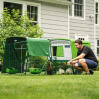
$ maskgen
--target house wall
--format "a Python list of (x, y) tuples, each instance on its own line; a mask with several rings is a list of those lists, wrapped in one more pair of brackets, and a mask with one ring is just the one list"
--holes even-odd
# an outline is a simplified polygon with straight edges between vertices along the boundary
[(42, 3), (41, 6), (41, 27), (44, 31), (44, 33), (43, 37), (48, 38), (68, 38), (68, 10), (67, 6), (66, 6), (51, 4)]
[(99, 41), (99, 25), (96, 25), (96, 39), (98, 39)]
[(88, 37), (88, 41), (91, 42), (92, 49), (95, 51), (95, 48), (94, 43), (95, 39), (94, 32), (95, 32), (94, 27), (94, 20), (95, 22), (94, 17), (94, 0), (84, 0), (84, 7), (85, 5), (84, 9), (85, 13), (84, 11), (84, 18), (79, 18), (71, 16), (70, 19), (70, 27), (69, 25), (70, 29), (70, 37), (71, 39), (75, 39), (75, 36), (79, 35), (78, 36), (80, 35), (84, 37)]
[[(66, 6), (52, 4), (42, 3), (35, 3), (38, 4), (40, 8), (39, 11), (39, 17), (38, 15), (39, 19), (39, 24), (41, 28), (41, 30), (42, 28), (44, 32), (43, 37), (46, 38), (69, 38), (67, 37), (68, 35), (68, 7)], [(17, 2), (21, 4), (23, 4), (23, 9), (25, 10), (27, 9), (24, 9), (26, 5), (27, 4), (34, 5), (34, 2), (30, 2), (18, 0), (1, 0), (0, 3), (0, 11), (3, 11), (3, 1), (9, 1), (17, 3)]]
[(0, 0), (0, 18), (2, 16), (3, 8), (3, 2), (4, 1)]
[[(96, 44), (98, 39), (99, 40), (99, 17), (98, 17), (98, 24), (95, 25), (95, 28), (96, 28)], [(95, 0), (95, 4), (97, 2), (99, 6), (99, 0)], [(99, 7), (98, 7), (98, 11), (99, 11)], [(98, 13), (99, 13), (99, 12)], [(98, 57), (99, 57), (99, 56)]]
[[(96, 45), (95, 49), (96, 53), (97, 53), (97, 40), (99, 40), (99, 24), (94, 26), (96, 27), (96, 41), (95, 43)], [(98, 57), (99, 60), (99, 55), (97, 55)]]
[[(42, 28), (44, 32), (43, 37), (46, 38), (68, 38), (68, 35), (70, 39), (75, 39), (76, 36), (80, 35), (84, 37), (88, 37), (88, 41), (92, 42), (91, 43), (92, 48), (95, 52), (96, 50), (96, 44), (95, 42), (97, 37), (98, 40), (99, 36), (99, 33), (98, 35), (99, 30), (99, 26), (95, 27), (94, 22), (95, 21), (94, 18), (94, 11), (95, 7), (94, 0), (84, 0), (85, 2), (85, 9), (84, 7), (85, 11), (84, 18), (79, 18), (71, 16), (72, 17), (68, 17), (68, 6), (58, 5), (54, 4), (42, 3), (44, 2), (40, 3), (36, 3), (27, 1), (15, 0), (0, 0), (0, 16), (3, 10), (3, 2), (5, 1), (9, 1), (18, 3), (23, 4), (23, 9), (25, 10), (27, 9), (25, 9), (27, 4), (33, 5), (35, 4), (39, 5), (39, 24), (41, 28)], [(96, 37), (95, 35), (96, 33)], [(24, 14), (24, 11), (23, 12)], [(68, 20), (69, 19), (71, 20)]]

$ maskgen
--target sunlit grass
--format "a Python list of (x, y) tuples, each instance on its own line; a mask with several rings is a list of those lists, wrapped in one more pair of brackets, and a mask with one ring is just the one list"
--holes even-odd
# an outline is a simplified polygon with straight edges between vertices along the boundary
[(0, 99), (99, 99), (99, 72), (95, 72), (95, 74), (93, 75), (61, 75), (43, 76), (33, 76), (27, 76), (9, 75), (5, 75), (1, 74), (0, 77)]

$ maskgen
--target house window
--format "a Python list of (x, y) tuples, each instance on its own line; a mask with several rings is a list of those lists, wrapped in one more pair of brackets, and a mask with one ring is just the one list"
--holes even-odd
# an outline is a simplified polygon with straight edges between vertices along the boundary
[(99, 3), (97, 1), (95, 7), (95, 13), (96, 11), (95, 16), (95, 23), (98, 24), (99, 24)]
[(83, 17), (83, 11), (84, 13), (83, 5), (84, 7), (83, 3), (83, 0), (74, 0), (74, 16)]
[[(11, 13), (12, 9), (19, 10), (20, 11), (20, 15), (23, 15), (21, 14), (25, 12), (22, 12), (28, 10), (27, 11), (27, 16), (29, 17), (31, 25), (34, 25), (39, 24), (38, 20), (39, 22), (38, 13), (38, 12), (40, 8), (40, 5), (35, 3), (35, 4), (32, 5), (34, 6), (29, 5), (25, 6), (26, 7), (22, 6), (23, 4), (14, 3), (10, 2), (4, 2), (4, 8), (8, 8), (10, 13)], [(24, 11), (22, 11), (22, 10), (23, 10)]]
[(12, 9), (19, 10), (21, 15), (22, 15), (22, 4), (13, 3), (9, 2), (4, 2), (4, 8), (8, 8), (10, 13), (11, 13)]
[[(73, 15), (71, 16), (80, 17), (84, 17), (84, 0), (69, 0), (71, 1), (75, 4), (72, 6), (70, 6), (69, 11), (70, 16)], [(71, 13), (72, 13), (72, 14), (71, 15)]]
[[(38, 23), (38, 7), (34, 6), (27, 5), (27, 14), (30, 20), (30, 22), (34, 25)], [(32, 22), (32, 20), (33, 20), (33, 21)]]
[(77, 38), (80, 40), (85, 40), (85, 38)]
[(99, 56), (99, 40), (97, 40), (97, 56)]
[(79, 39), (83, 41), (83, 40), (88, 41), (88, 35), (75, 35), (75, 39)]

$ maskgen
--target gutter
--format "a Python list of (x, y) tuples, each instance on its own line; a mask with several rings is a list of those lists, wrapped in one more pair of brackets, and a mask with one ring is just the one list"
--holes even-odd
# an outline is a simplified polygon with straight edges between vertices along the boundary
[(42, 2), (54, 4), (65, 5), (72, 5), (73, 3), (69, 1), (65, 0), (22, 0), (25, 1), (31, 1), (38, 2)]

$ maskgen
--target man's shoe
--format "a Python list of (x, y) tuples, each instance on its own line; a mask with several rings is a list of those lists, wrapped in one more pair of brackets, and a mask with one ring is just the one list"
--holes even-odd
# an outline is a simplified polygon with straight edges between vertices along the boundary
[(90, 74), (93, 75), (95, 73), (91, 70), (89, 70)]
[(89, 71), (88, 74), (86, 71), (86, 75), (91, 75)]

